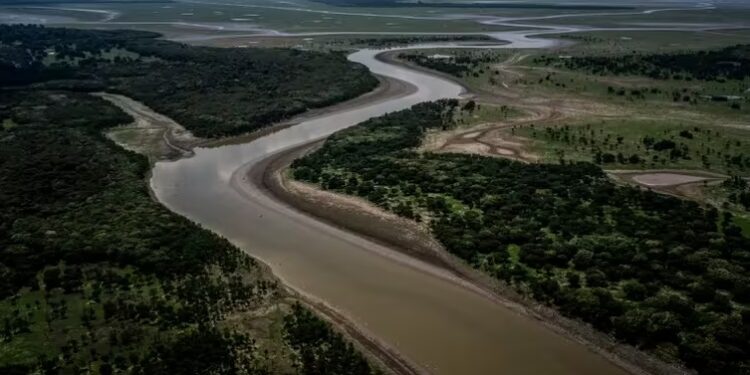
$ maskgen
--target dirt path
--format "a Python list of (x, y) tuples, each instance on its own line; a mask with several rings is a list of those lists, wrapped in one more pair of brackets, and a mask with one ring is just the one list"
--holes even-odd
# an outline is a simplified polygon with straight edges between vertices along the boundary
[[(590, 100), (568, 98), (564, 99), (544, 98), (524, 95), (522, 91), (507, 83), (510, 79), (517, 80), (524, 78), (524, 70), (541, 68), (516, 65), (528, 56), (516, 53), (506, 60), (492, 67), (501, 73), (503, 81), (501, 87), (494, 87), (494, 91), (473, 90), (474, 99), (481, 103), (507, 105), (520, 109), (528, 115), (506, 121), (481, 124), (470, 127), (428, 134), (420, 148), (421, 151), (477, 154), (485, 156), (504, 158), (526, 163), (540, 162), (541, 157), (530, 150), (532, 140), (515, 135), (511, 129), (532, 125), (544, 125), (583, 116), (595, 116), (599, 118), (614, 118), (629, 115), (624, 108), (610, 105), (603, 105)], [(710, 185), (716, 184), (729, 176), (708, 171), (692, 170), (627, 170), (623, 171), (606, 171), (616, 181), (684, 199), (705, 203), (704, 187)], [(635, 79), (621, 79), (606, 77), (601, 81), (626, 85), (635, 85), (643, 82)], [(664, 116), (701, 118), (702, 114), (677, 112), (668, 109), (668, 114)], [(720, 126), (740, 128), (748, 128), (747, 124), (733, 123), (725, 123)], [(653, 116), (638, 114), (639, 117), (655, 119)], [(411, 63), (395, 60), (399, 63), (414, 67)], [(544, 69), (550, 71), (557, 71), (554, 69)], [(389, 58), (396, 59), (395, 55)]]

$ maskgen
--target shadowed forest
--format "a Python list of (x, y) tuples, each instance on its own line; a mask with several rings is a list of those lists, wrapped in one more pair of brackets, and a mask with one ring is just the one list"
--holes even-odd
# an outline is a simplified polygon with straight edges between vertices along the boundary
[(368, 92), (377, 85), (377, 80), (362, 66), (347, 61), (344, 54), (307, 52), (292, 49), (226, 48), (194, 47), (158, 39), (159, 34), (136, 31), (97, 31), (27, 26), (0, 26), (0, 85), (32, 84), (51, 89), (62, 88), (80, 91), (106, 91), (131, 97), (170, 117), (200, 137), (217, 137), (246, 133), (301, 113), (309, 109), (327, 106)]

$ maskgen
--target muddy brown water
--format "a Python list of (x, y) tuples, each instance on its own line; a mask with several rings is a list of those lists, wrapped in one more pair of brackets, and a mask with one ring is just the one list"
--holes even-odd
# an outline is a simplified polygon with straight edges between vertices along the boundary
[(192, 157), (170, 162), (158, 162), (154, 168), (151, 184), (157, 198), (171, 209), (222, 235), (248, 253), (266, 263), (285, 284), (337, 310), (372, 336), (386, 344), (430, 373), (443, 374), (625, 374), (623, 370), (582, 345), (557, 334), (531, 318), (519, 314), (497, 303), (442, 271), (363, 238), (320, 222), (280, 203), (247, 181), (247, 171), (270, 155), (323, 137), (372, 117), (408, 107), (419, 102), (460, 96), (462, 87), (446, 80), (381, 62), (375, 58), (377, 51), (363, 50), (350, 55), (350, 59), (365, 64), (375, 73), (409, 82), (418, 88), (416, 92), (399, 98), (383, 99), (312, 119), (245, 144), (197, 149)]

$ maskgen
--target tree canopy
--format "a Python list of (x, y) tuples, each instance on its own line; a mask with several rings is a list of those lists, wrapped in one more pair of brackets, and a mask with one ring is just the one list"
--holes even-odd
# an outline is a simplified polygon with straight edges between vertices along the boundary
[(682, 362), (704, 374), (746, 374), (750, 364), (750, 271), (750, 239), (744, 237), (729, 215), (690, 202), (612, 183), (598, 166), (589, 163), (527, 164), (501, 159), (469, 155), (420, 153), (415, 150), (427, 130), (452, 128), (454, 114), (460, 107), (456, 100), (418, 104), (410, 109), (376, 118), (331, 136), (319, 150), (292, 163), (294, 177), (334, 191), (361, 196), (394, 213), (427, 223), (436, 237), (452, 253), (484, 271), (514, 286), (519, 292), (554, 307), (567, 316), (578, 318), (624, 341), (672, 361)]
[(322, 107), (357, 96), (373, 89), (378, 82), (364, 66), (347, 61), (344, 54), (310, 52), (288, 49), (194, 47), (159, 39), (158, 34), (138, 31), (100, 31), (15, 25), (0, 25), (0, 86), (35, 83), (47, 88), (63, 87), (83, 91), (105, 90), (129, 96), (172, 118), (200, 137), (211, 137), (233, 135), (252, 131), (313, 108)]

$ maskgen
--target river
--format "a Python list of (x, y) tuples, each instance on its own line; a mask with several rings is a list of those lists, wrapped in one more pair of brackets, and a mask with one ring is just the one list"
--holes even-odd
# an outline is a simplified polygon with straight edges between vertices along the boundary
[[(270, 155), (316, 140), (375, 116), (406, 108), (420, 102), (461, 96), (462, 87), (443, 79), (379, 61), (374, 57), (381, 51), (361, 50), (349, 56), (350, 60), (364, 64), (374, 73), (405, 81), (417, 87), (416, 91), (406, 96), (382, 99), (318, 117), (245, 144), (196, 149), (194, 156), (174, 161), (156, 163), (150, 183), (157, 198), (169, 208), (220, 234), (248, 253), (269, 265), (275, 275), (290, 287), (335, 309), (372, 336), (386, 344), (426, 371), (438, 374), (625, 374), (623, 370), (584, 346), (555, 333), (539, 322), (510, 310), (475, 291), (440, 270), (351, 233), (324, 224), (283, 204), (246, 181), (247, 171)], [(512, 41), (505, 47), (541, 47), (547, 43), (514, 33), (507, 36)]]

